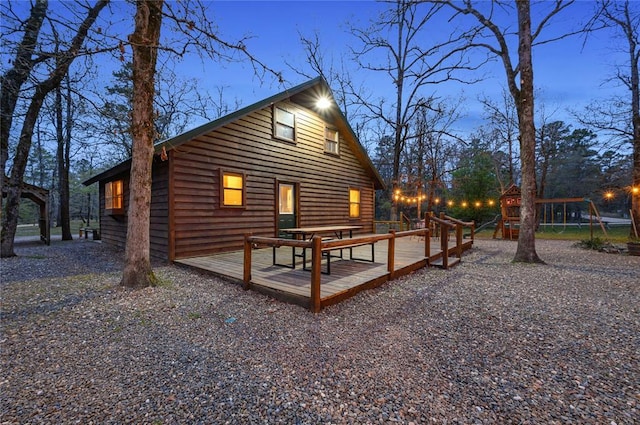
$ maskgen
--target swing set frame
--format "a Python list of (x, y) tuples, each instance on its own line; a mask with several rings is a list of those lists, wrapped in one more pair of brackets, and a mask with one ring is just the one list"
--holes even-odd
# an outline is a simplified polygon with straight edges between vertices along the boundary
[[(493, 236), (494, 240), (500, 230), (502, 239), (506, 239), (513, 240), (518, 238), (520, 220), (519, 216), (520, 198), (519, 188), (512, 186), (503, 195), (500, 200), (501, 204), (502, 217), (499, 221), (494, 232)], [(581, 203), (586, 202), (589, 206), (589, 215), (590, 237), (593, 241), (594, 225), (594, 219), (599, 225), (603, 233), (605, 240), (609, 240), (605, 225), (594, 202), (588, 198), (544, 198), (535, 200), (536, 205), (543, 205), (550, 204), (553, 212), (553, 204), (563, 204), (563, 231), (566, 229), (567, 203)], [(551, 214), (551, 225), (554, 226), (554, 214)], [(546, 209), (545, 207), (543, 220), (546, 224)]]

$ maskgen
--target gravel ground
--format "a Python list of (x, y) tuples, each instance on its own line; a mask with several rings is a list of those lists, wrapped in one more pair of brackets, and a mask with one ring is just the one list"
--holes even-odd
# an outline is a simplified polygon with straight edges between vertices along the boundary
[(300, 307), (286, 304), (215, 278), (170, 265), (155, 269), (163, 283), (157, 287), (131, 292), (118, 288), (122, 256), (95, 242), (55, 242), (50, 248), (34, 245), (18, 246), (19, 257), (1, 260), (2, 282), (0, 377), (0, 423), (165, 424), (203, 423), (362, 424), (640, 424), (640, 257), (584, 251), (565, 241), (537, 241), (537, 251), (548, 265), (511, 264), (516, 242), (479, 239), (460, 265), (450, 270), (426, 269), (361, 294), (315, 315)]

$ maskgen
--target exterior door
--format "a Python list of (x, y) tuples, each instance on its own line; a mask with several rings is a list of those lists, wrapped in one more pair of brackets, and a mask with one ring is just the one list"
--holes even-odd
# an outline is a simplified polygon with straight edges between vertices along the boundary
[(278, 213), (278, 237), (287, 237), (287, 235), (279, 233), (281, 229), (292, 228), (297, 227), (297, 194), (296, 185), (292, 183), (278, 183), (278, 203), (277, 207)]

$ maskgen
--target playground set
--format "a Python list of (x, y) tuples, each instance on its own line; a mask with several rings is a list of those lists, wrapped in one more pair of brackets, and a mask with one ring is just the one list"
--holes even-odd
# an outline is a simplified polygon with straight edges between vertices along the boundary
[[(502, 239), (517, 240), (519, 233), (520, 221), (521, 191), (519, 187), (512, 184), (503, 192), (500, 198), (501, 215), (497, 219), (497, 224), (492, 238), (496, 238), (499, 231)], [(606, 238), (608, 237), (605, 224), (602, 219), (596, 206), (593, 201), (587, 198), (545, 198), (541, 199), (536, 199), (535, 203), (539, 205), (551, 205), (551, 212), (547, 218), (547, 208), (543, 209), (542, 223), (548, 223), (548, 218), (550, 219), (552, 227), (559, 223), (555, 223), (554, 205), (563, 204), (562, 219), (562, 224), (565, 228), (567, 224), (567, 204), (574, 203), (587, 203), (589, 210), (589, 224), (592, 236), (594, 222), (597, 222)]]

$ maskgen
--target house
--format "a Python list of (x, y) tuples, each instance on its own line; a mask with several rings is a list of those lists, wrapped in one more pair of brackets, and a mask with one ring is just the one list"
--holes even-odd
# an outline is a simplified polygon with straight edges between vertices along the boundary
[[(374, 232), (375, 190), (384, 188), (384, 183), (346, 119), (333, 99), (329, 86), (322, 78), (316, 78), (160, 143), (156, 145), (153, 163), (150, 234), (152, 256), (169, 261), (242, 249), (244, 235), (250, 232), (257, 236), (276, 237), (282, 228), (338, 224), (362, 225), (362, 233)], [(126, 239), (129, 190), (130, 160), (88, 179), (84, 184), (99, 183), (100, 211), (100, 233), (103, 242), (124, 248)], [(330, 100), (327, 108), (318, 107), (318, 99)]]

